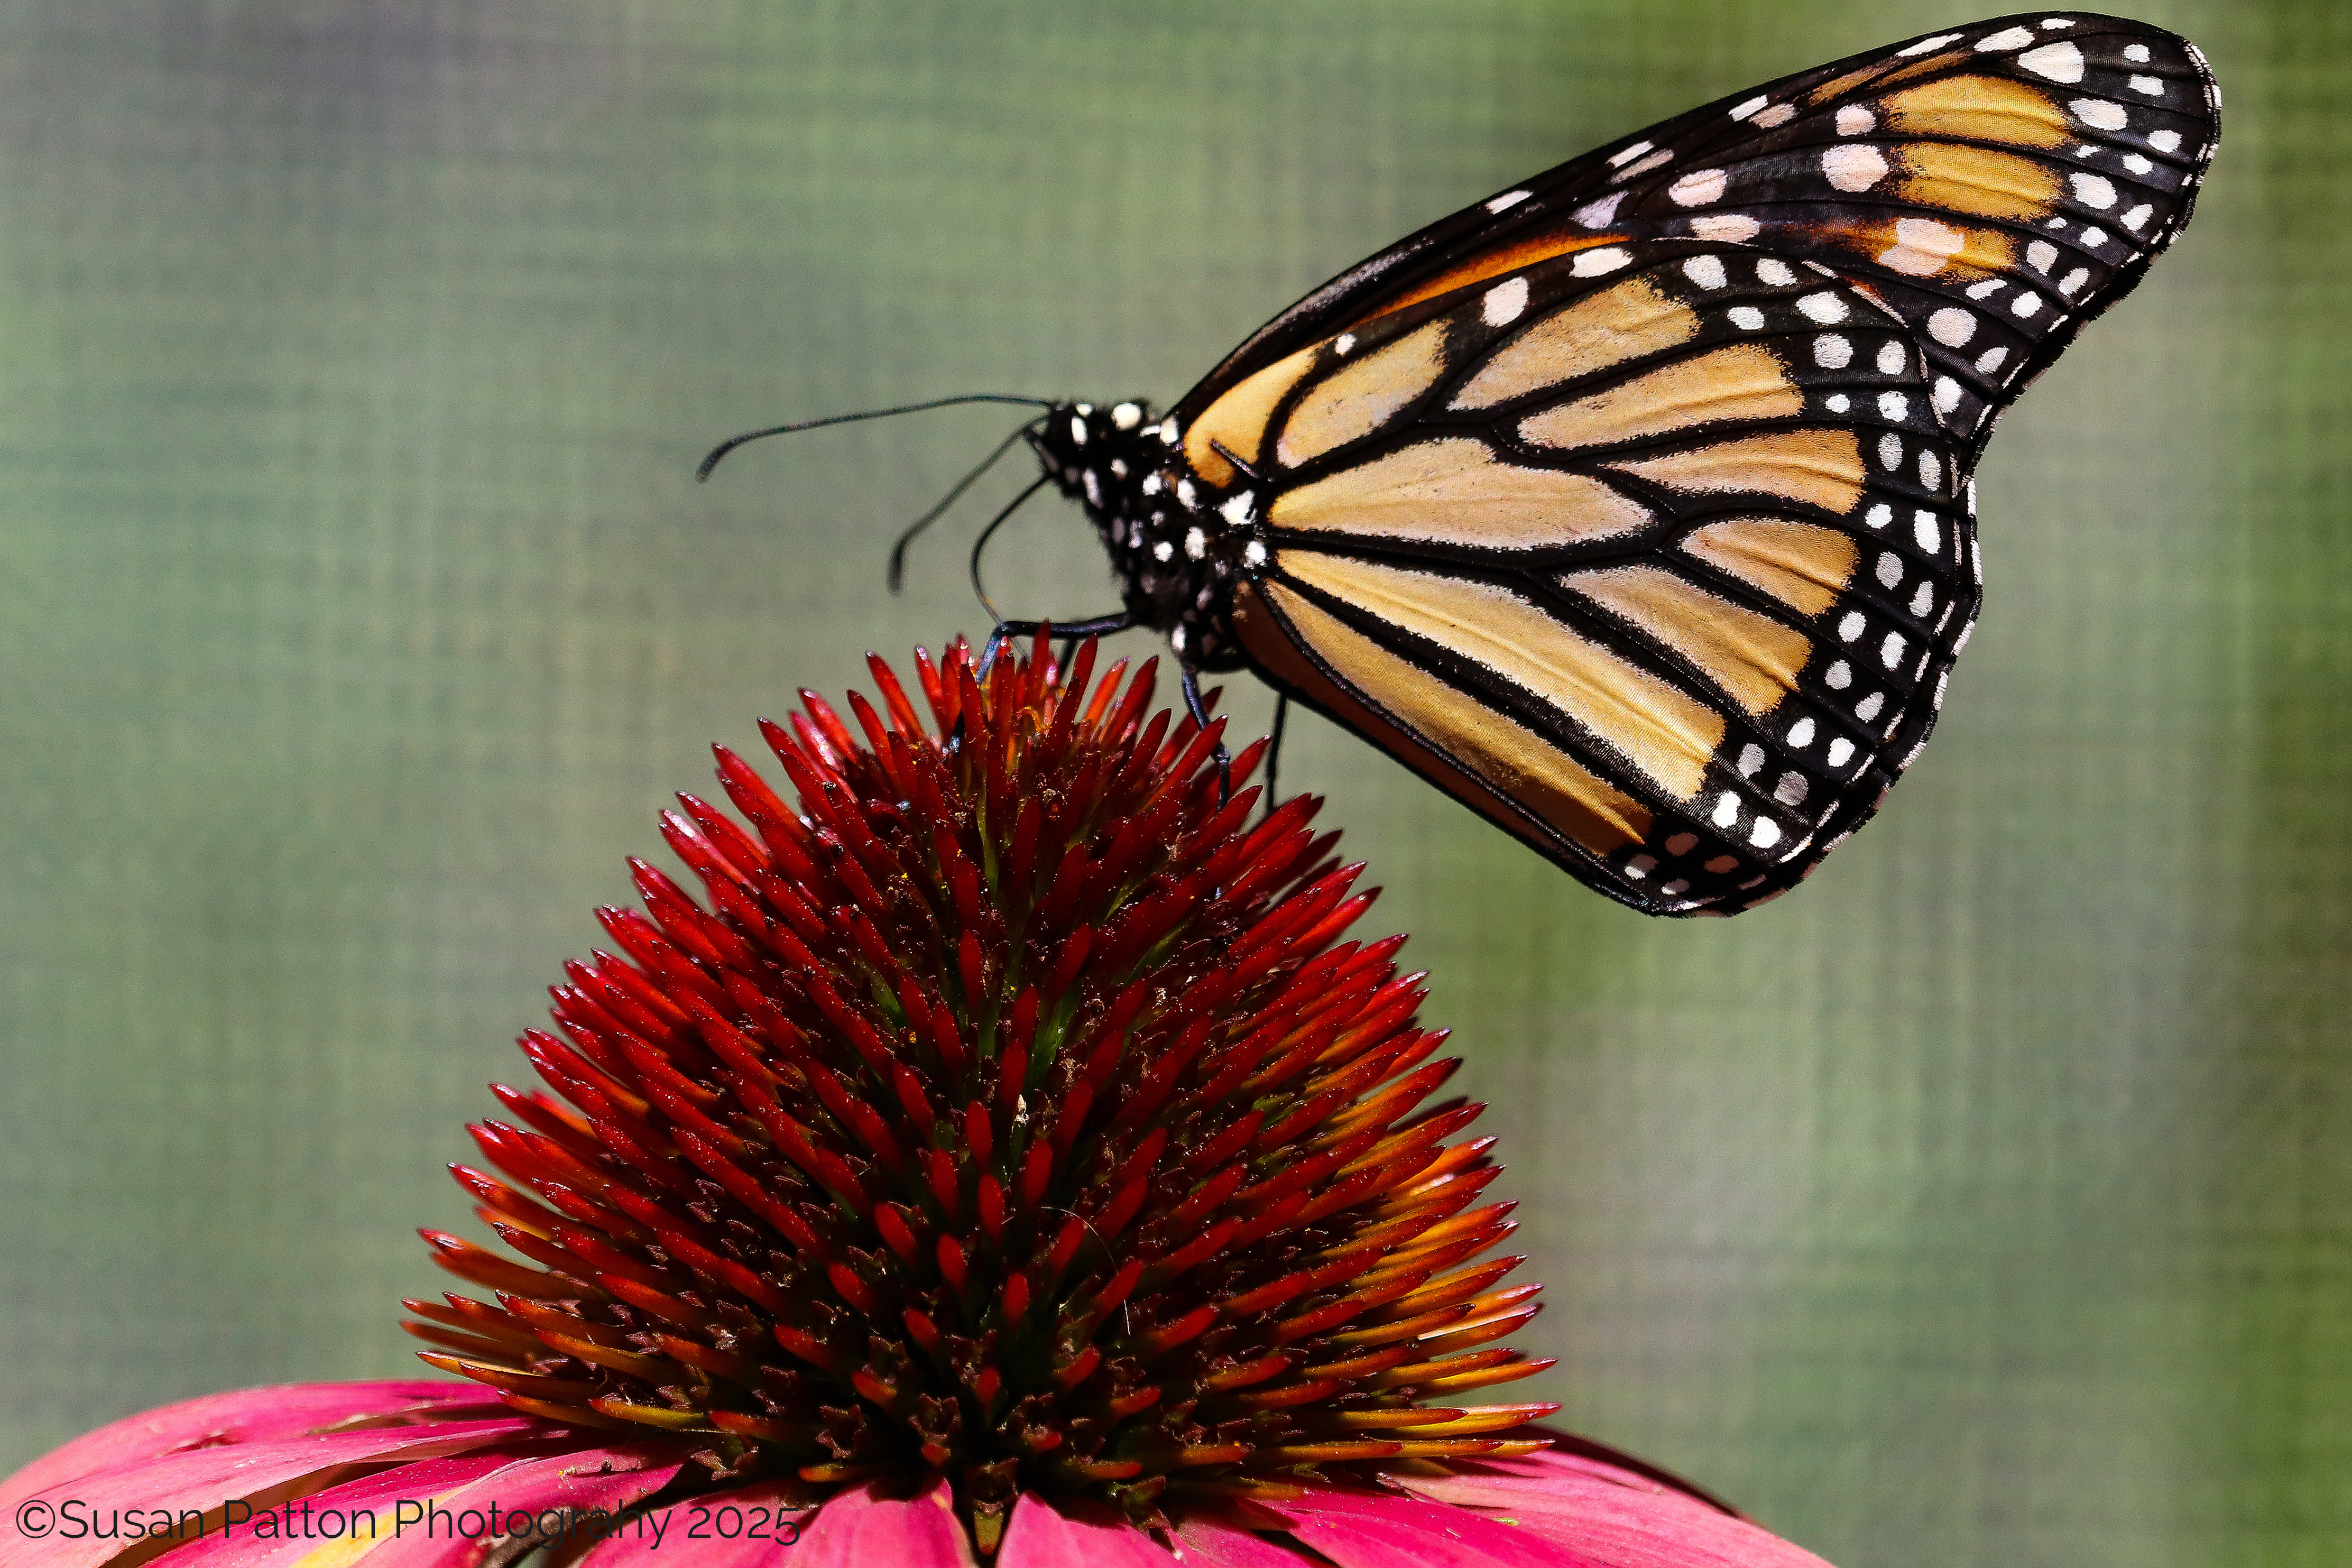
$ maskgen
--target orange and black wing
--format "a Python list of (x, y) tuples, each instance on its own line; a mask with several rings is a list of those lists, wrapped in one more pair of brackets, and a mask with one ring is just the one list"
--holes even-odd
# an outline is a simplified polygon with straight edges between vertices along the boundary
[(1729, 913), (1787, 889), (1868, 816), (1924, 742), (1978, 604), (1970, 470), (1992, 416), (2089, 315), (2127, 289), (2183, 219), (2216, 130), (2210, 75), (2185, 42), (2137, 24), (2044, 13), (1936, 36), (1729, 99), (1492, 199), (1359, 267), (1274, 321), (1181, 405), (1171, 421), (1213, 524), (1253, 530), (1234, 621), (1253, 663), (1277, 684), (1373, 741), (1612, 896), (1655, 914)]

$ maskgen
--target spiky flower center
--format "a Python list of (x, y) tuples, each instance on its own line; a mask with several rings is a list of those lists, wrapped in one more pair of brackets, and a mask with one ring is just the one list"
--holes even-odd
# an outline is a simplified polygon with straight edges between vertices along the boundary
[(1255, 788), (1221, 800), (1218, 733), (1149, 710), (1154, 666), (1090, 686), (1092, 644), (1059, 671), (1043, 644), (980, 677), (964, 645), (917, 664), (935, 727), (928, 731), (887, 665), (870, 660), (884, 708), (849, 697), (858, 734), (813, 693), (789, 727), (762, 726), (801, 802), (793, 811), (739, 757), (720, 748), (719, 778), (751, 832), (692, 795), (664, 835), (708, 892), (703, 905), (649, 864), (632, 861), (646, 912), (600, 911), (621, 952), (570, 965), (552, 1010), (563, 1036), (531, 1030), (522, 1048), (553, 1092), (495, 1089), (516, 1120), (471, 1129), (487, 1160), (518, 1186), (456, 1166), (485, 1221), (534, 1269), (440, 1232), (425, 1232), (442, 1264), (498, 1298), (409, 1303), (433, 1363), (487, 1384), (515, 1407), (577, 1424), (686, 1434), (718, 1476), (787, 1475), (814, 1489), (878, 1474), (945, 1472), (985, 1550), (1019, 1490), (1094, 1494), (1146, 1519), (1164, 1504), (1437, 1459), (1526, 1452), (1541, 1440), (1506, 1435), (1552, 1406), (1465, 1405), (1465, 1394), (1541, 1369), (1494, 1342), (1533, 1315), (1536, 1287), (1499, 1287), (1518, 1258), (1475, 1261), (1508, 1232), (1507, 1205), (1475, 1206), (1496, 1171), (1484, 1141), (1451, 1142), (1481, 1108), (1423, 1102), (1455, 1068), (1416, 1021), (1420, 976), (1396, 974), (1398, 939), (1340, 941), (1373, 898), (1308, 826), (1318, 803), (1295, 797), (1251, 828)]

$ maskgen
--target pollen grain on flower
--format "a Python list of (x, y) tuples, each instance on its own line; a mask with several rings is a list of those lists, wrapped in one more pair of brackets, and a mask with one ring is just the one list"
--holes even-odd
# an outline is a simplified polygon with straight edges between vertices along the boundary
[(1225, 799), (1216, 761), (1223, 727), (1151, 711), (1154, 664), (1093, 676), (1093, 643), (1060, 668), (1044, 638), (982, 674), (965, 644), (916, 662), (928, 723), (887, 665), (870, 658), (879, 704), (852, 694), (846, 718), (817, 696), (764, 733), (798, 806), (722, 747), (718, 777), (736, 816), (687, 795), (662, 831), (702, 892), (633, 860), (644, 910), (599, 911), (614, 950), (567, 966), (546, 1030), (520, 1042), (546, 1089), (494, 1088), (511, 1117), (471, 1129), (488, 1166), (454, 1169), (516, 1261), (440, 1231), (425, 1232), (442, 1265), (494, 1298), (409, 1302), (428, 1363), (479, 1382), (517, 1410), (577, 1426), (683, 1436), (715, 1479), (776, 1479), (811, 1500), (853, 1481), (945, 1479), (982, 1552), (993, 1551), (1020, 1494), (1117, 1504), (1132, 1521), (1297, 1495), (1301, 1484), (1448, 1474), (1447, 1461), (1529, 1455), (1552, 1440), (1525, 1429), (1554, 1405), (1475, 1400), (1544, 1366), (1497, 1343), (1534, 1314), (1536, 1286), (1506, 1287), (1508, 1204), (1484, 1204), (1491, 1140), (1459, 1139), (1481, 1108), (1433, 1096), (1455, 1067), (1417, 1019), (1421, 977), (1396, 972), (1401, 941), (1345, 938), (1372, 900), (1301, 796), (1261, 815), (1249, 778), (1264, 742), (1235, 758)]

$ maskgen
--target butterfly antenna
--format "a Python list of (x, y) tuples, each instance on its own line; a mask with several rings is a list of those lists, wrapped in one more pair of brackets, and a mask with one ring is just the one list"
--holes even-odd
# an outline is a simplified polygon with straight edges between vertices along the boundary
[[(969, 569), (971, 584), (976, 596), (990, 616), (992, 625), (1001, 634), (1006, 623), (992, 603), (984, 586), (981, 566), (982, 554), (993, 533), (1023, 505), (1048, 482), (1049, 476), (1041, 474), (992, 518), (975, 541), (970, 555)], [(992, 635), (990, 652), (992, 656), (995, 638)]]
[(913, 540), (946, 511), (1012, 448), (1014, 444), (1035, 429), (1040, 421), (1031, 420), (1009, 434), (985, 458), (957, 482), (940, 501), (908, 526), (896, 540), (889, 556), (887, 577), (887, 591), (896, 595), (902, 590), (906, 554)]
[(1005, 404), (1045, 409), (1053, 407), (1051, 401), (1007, 395), (967, 395), (879, 409), (844, 414), (764, 428), (740, 434), (719, 444), (702, 459), (696, 471), (697, 482), (706, 482), (719, 463), (736, 448), (758, 439), (837, 425), (881, 418), (968, 404)]

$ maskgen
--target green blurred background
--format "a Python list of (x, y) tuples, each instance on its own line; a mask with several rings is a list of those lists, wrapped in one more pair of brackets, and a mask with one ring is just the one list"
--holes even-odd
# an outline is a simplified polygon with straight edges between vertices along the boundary
[[(1949, 5), (1496, 0), (567, 4), (555, 0), (12, 0), (0, 13), (0, 1468), (130, 1409), (226, 1385), (412, 1369), (394, 1302), (439, 1281), (408, 1227), (466, 1215), (442, 1174), (566, 956), (585, 951), (671, 789), (703, 787), (713, 737), (747, 747), (795, 687), (863, 682), (860, 657), (979, 626), (959, 565), (975, 510), (920, 547), (904, 598), (882, 592), (886, 542), (1008, 426), (1006, 410), (961, 410), (761, 445), (698, 489), (696, 456), (745, 425), (973, 390), (1170, 399), (1268, 313), (1391, 237), (1591, 145), (1723, 92), (1965, 16)], [(2352, 1559), (2352, 531), (2347, 531), (2347, 183), (2352, 23), (2340, 5), (2136, 5), (2203, 44), (2230, 95), (2226, 134), (2198, 221), (2165, 264), (2023, 401), (1980, 471), (1988, 607), (1935, 743), (1876, 822), (1796, 896), (1730, 922), (1648, 922), (1601, 900), (1317, 721), (1295, 729), (1286, 781), (1329, 794), (1465, 1052), (1552, 1306), (1530, 1336), (1575, 1426), (1687, 1471), (1844, 1567), (2338, 1564)], [(1039, 504), (992, 558), (1009, 611), (1092, 612), (1111, 601), (1076, 514)]]

